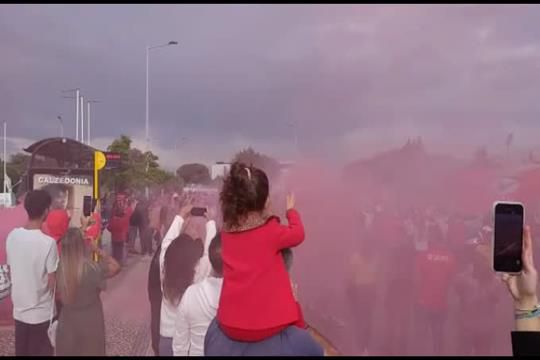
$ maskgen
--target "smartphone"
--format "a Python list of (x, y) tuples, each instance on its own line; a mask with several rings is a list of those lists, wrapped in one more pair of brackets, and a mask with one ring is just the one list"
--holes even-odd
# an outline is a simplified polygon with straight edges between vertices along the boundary
[(197, 216), (201, 217), (206, 215), (207, 209), (204, 207), (194, 207), (193, 209), (192, 207), (191, 214), (193, 216)]
[(83, 201), (83, 215), (86, 217), (90, 216), (92, 212), (93, 204), (93, 197), (91, 196), (84, 196)]
[(494, 205), (494, 217), (493, 250), (493, 267), (496, 272), (510, 273), (515, 274), (521, 273), (522, 269), (522, 249), (524, 222), (524, 208), (521, 203), (513, 202), (496, 202)]

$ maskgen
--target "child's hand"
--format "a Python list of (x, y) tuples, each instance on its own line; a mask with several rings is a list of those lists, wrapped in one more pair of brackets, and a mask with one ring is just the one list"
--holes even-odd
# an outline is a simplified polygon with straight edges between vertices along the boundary
[(294, 209), (295, 205), (295, 195), (291, 193), (292, 194), (287, 195), (287, 210), (289, 210)]
[(191, 211), (193, 207), (193, 202), (191, 198), (189, 197), (186, 201), (184, 205), (182, 207), (179, 212), (180, 217), (181, 217), (185, 220), (191, 213)]

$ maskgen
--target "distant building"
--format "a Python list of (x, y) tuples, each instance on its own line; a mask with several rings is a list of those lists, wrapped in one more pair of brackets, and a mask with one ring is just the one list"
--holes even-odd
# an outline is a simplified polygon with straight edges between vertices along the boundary
[(218, 177), (225, 177), (228, 173), (230, 169), (231, 165), (230, 163), (221, 162), (217, 162), (211, 166), (211, 179), (214, 180)]

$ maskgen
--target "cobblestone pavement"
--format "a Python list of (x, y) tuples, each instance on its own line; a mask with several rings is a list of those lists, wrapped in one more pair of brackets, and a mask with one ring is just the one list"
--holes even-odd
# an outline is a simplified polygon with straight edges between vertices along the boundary
[[(116, 278), (109, 280), (107, 291), (102, 294), (102, 300), (104, 305), (106, 332), (106, 355), (111, 356), (151, 356), (149, 324), (150, 320), (150, 309), (147, 294), (147, 281), (148, 267), (150, 262), (148, 258), (142, 258), (136, 255), (129, 258), (126, 267)], [(0, 331), (0, 356), (14, 356), (14, 326), (1, 326)]]

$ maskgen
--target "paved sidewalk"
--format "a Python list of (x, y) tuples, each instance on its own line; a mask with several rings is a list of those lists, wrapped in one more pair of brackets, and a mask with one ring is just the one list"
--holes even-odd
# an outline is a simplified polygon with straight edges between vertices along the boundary
[[(108, 281), (108, 289), (101, 295), (104, 307), (106, 327), (106, 351), (108, 356), (151, 356), (150, 337), (150, 307), (147, 292), (147, 282), (150, 259), (136, 255), (129, 257), (127, 265), (117, 277)], [(2, 326), (0, 330), (0, 356), (14, 356), (14, 326)]]

